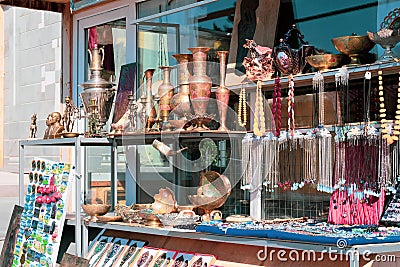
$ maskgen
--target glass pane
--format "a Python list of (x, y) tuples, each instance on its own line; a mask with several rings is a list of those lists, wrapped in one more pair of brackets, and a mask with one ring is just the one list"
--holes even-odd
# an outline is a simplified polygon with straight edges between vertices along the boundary
[[(102, 74), (102, 78), (115, 84), (117, 90), (119, 82), (121, 67), (126, 66), (126, 19), (121, 19), (115, 21), (104, 23), (91, 28), (85, 29), (85, 35), (87, 39), (86, 45), (87, 50), (91, 50), (96, 46), (101, 49), (103, 61), (102, 65), (103, 69)], [(89, 147), (86, 156), (87, 168), (86, 194), (85, 199), (86, 202), (111, 203), (111, 147)], [(118, 201), (125, 201), (124, 185), (125, 181), (125, 175), (121, 175), (125, 170), (118, 163)], [(86, 80), (90, 80), (90, 52), (86, 53), (87, 63), (85, 66), (85, 74)], [(113, 117), (113, 110), (111, 110), (109, 118)], [(104, 130), (108, 131), (108, 122)], [(116, 160), (122, 160), (119, 156)]]
[(153, 0), (149, 1), (146, 1), (138, 4), (137, 7), (137, 17), (140, 18), (160, 13), (161, 12), (171, 10), (185, 5), (204, 1), (202, 0)]
[[(102, 77), (107, 80), (118, 84), (120, 70), (122, 65), (126, 64), (126, 20), (124, 19), (106, 23), (85, 30), (85, 34), (87, 38), (87, 48), (91, 51), (96, 44), (100, 48), (104, 49), (104, 58), (102, 66), (103, 70)], [(90, 74), (89, 67), (90, 61), (90, 57), (88, 53), (88, 62), (86, 70), (88, 80)]]
[[(304, 0), (293, 0), (294, 22), (305, 37), (306, 40), (317, 48), (330, 53), (339, 53), (332, 44), (331, 39), (336, 37), (352, 35), (353, 33), (359, 35), (366, 35), (366, 31), (376, 31), (377, 27), (377, 1), (373, 0), (360, 1), (354, 0), (348, 1), (344, 0), (336, 1), (322, 1), (318, 3)], [(376, 48), (371, 52), (376, 53)]]

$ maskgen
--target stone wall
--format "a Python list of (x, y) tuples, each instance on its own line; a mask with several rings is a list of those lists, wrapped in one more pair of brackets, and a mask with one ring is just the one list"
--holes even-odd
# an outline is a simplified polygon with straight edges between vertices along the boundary
[[(4, 94), (4, 124), (0, 127), (4, 127), (4, 139), (0, 140), (3, 144), (3, 159), (4, 163), (0, 170), (11, 172), (18, 172), (19, 158), (19, 149), (18, 143), (20, 139), (27, 139), (29, 135), (30, 118), (33, 113), (37, 113), (37, 137), (42, 139), (46, 127), (45, 121), (49, 113), (62, 110), (60, 95), (61, 61), (61, 13), (56, 13), (3, 6), (4, 28), (4, 88), (0, 88)], [(26, 158), (25, 162), (29, 162), (33, 156), (44, 156), (51, 159), (60, 153), (60, 148), (36, 147), (34, 148), (26, 148), (25, 152)], [(28, 164), (24, 164), (27, 170)]]

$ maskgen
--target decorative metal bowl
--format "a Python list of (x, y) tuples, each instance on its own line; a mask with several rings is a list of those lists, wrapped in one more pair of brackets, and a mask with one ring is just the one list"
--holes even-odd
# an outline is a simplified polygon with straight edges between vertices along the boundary
[(375, 33), (369, 32), (367, 32), (369, 39), (375, 43), (380, 45), (381, 47), (385, 49), (385, 51), (381, 57), (377, 60), (377, 62), (382, 63), (394, 62), (398, 58), (394, 54), (392, 50), (400, 41), (400, 34), (399, 29), (394, 30), (390, 29), (384, 28)]
[(215, 172), (209, 172), (202, 175), (202, 181), (201, 186), (197, 190), (197, 195), (188, 195), (189, 200), (191, 204), (204, 210), (205, 214), (202, 219), (206, 221), (211, 219), (210, 215), (213, 210), (219, 208), (224, 204), (231, 192), (231, 184), (229, 179), (225, 175), (221, 175)]
[(215, 118), (216, 114), (210, 114), (204, 113), (206, 114), (185, 114), (185, 115), (188, 119), (188, 121), (192, 123), (193, 129), (190, 130), (197, 131), (207, 131), (210, 129), (204, 125), (210, 122)]
[(157, 214), (153, 213), (154, 211), (151, 209), (143, 209), (139, 211), (139, 215), (144, 221), (145, 225), (154, 227), (158, 227), (162, 226), (162, 224), (158, 217), (157, 218)]
[(140, 210), (129, 209), (125, 209), (120, 211), (120, 216), (121, 216), (123, 221), (129, 223), (140, 222), (142, 219), (139, 215)]
[(306, 61), (313, 67), (319, 70), (319, 71), (323, 71), (332, 68), (338, 67), (344, 59), (345, 55), (341, 54), (322, 54), (318, 55), (314, 55), (308, 56), (306, 57)]
[(98, 221), (97, 216), (105, 215), (110, 209), (111, 207), (111, 205), (105, 204), (84, 204), (83, 203), (82, 208), (86, 214), (90, 216), (90, 220), (93, 221)]
[(361, 64), (360, 59), (359, 61), (358, 55), (363, 54), (367, 54), (373, 47), (376, 44), (370, 40), (367, 35), (363, 36), (353, 35), (351, 36), (345, 36), (334, 38), (331, 40), (336, 49), (340, 52), (350, 57), (351, 61), (349, 65), (357, 65)]
[(115, 213), (120, 216), (121, 216), (123, 221), (129, 223), (138, 222), (142, 220), (142, 219), (139, 215), (140, 210), (136, 209), (132, 209), (134, 205), (129, 206), (123, 205), (118, 205), (116, 206), (115, 207)]
[(159, 193), (154, 195), (154, 201), (152, 204), (152, 209), (154, 213), (158, 214), (162, 214), (174, 212), (176, 210), (177, 204), (174, 193), (170, 188), (161, 188), (160, 190), (159, 188)]
[(180, 213), (158, 214), (157, 216), (160, 220), (162, 223), (164, 227), (173, 227), (179, 225), (192, 225), (196, 223), (200, 218), (200, 216), (194, 214), (194, 212), (186, 211), (184, 211)]

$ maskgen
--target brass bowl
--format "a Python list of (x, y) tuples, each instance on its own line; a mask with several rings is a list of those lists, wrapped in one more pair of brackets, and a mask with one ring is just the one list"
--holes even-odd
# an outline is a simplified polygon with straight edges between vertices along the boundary
[(347, 55), (352, 59), (349, 65), (356, 65), (360, 64), (360, 60), (356, 57), (360, 54), (366, 54), (374, 47), (375, 43), (371, 41), (367, 35), (363, 36), (353, 35), (355, 36), (345, 36), (334, 38), (331, 40), (336, 49), (340, 52)]
[(81, 134), (79, 133), (69, 132), (65, 132), (61, 134), (63, 135), (62, 136), (65, 138), (72, 138), (77, 137)]
[(346, 56), (342, 54), (323, 54), (319, 55), (314, 55), (308, 56), (306, 57), (306, 61), (313, 67), (319, 70), (319, 71), (323, 71), (331, 68), (335, 68), (339, 66), (343, 60), (343, 58)]
[(83, 204), (82, 207), (85, 213), (91, 217), (90, 220), (93, 221), (98, 221), (97, 216), (101, 216), (104, 215), (110, 210), (111, 206), (112, 205), (104, 204)]

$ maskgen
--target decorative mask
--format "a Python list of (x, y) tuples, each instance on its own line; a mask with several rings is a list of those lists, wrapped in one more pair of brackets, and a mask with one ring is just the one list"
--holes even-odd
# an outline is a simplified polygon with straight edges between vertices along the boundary
[[(297, 74), (301, 73), (306, 70), (307, 63), (305, 59), (306, 57), (314, 54), (314, 46), (308, 45), (308, 42), (303, 40), (304, 37), (294, 24), (292, 28), (286, 33), (282, 39), (280, 39), (280, 44), (274, 48), (273, 55), (274, 62), (276, 67), (280, 72), (284, 76), (292, 74)], [(292, 43), (293, 39), (301, 46), (297, 49), (292, 49), (289, 44)]]
[(268, 47), (264, 47), (256, 44), (253, 40), (246, 39), (246, 43), (242, 47), (249, 48), (251, 57), (245, 57), (243, 62), (243, 66), (244, 66), (246, 70), (246, 74), (248, 78), (253, 81), (260, 81), (270, 79), (274, 73), (273, 61), (272, 54), (272, 49)]

